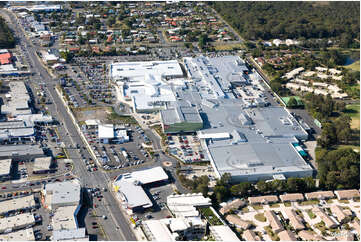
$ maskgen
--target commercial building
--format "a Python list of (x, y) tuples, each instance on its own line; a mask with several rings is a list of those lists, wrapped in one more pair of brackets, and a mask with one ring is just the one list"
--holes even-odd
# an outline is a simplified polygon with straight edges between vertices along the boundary
[(43, 202), (43, 206), (51, 210), (56, 209), (63, 206), (76, 206), (80, 207), (81, 197), (81, 188), (79, 180), (72, 180), (70, 181), (58, 182), (46, 184), (44, 188), (41, 192), (42, 192)]
[(61, 230), (73, 230), (78, 228), (77, 215), (78, 212), (80, 208), (80, 206), (76, 205), (74, 206), (63, 206), (56, 208), (51, 219), (51, 224), (52, 226), (54, 231)]
[(29, 11), (34, 12), (58, 12), (62, 10), (62, 9), (61, 5), (35, 5), (33, 6), (28, 8)]
[(3, 159), (1, 160), (0, 161), (0, 181), (5, 181), (10, 179), (10, 175), (12, 164), (12, 160), (10, 159)]
[(7, 214), (13, 212), (19, 211), (20, 210), (27, 211), (32, 209), (36, 207), (36, 204), (34, 199), (34, 195), (28, 195), (30, 196), (26, 196), (3, 201), (0, 202), (0, 215)]
[[(183, 72), (179, 64), (175, 59), (170, 61), (132, 62), (114, 63), (110, 66), (109, 75), (112, 80), (117, 83), (120, 89), (120, 98), (123, 100), (131, 101), (134, 111), (139, 112), (150, 112), (164, 108), (165, 103), (176, 100), (176, 96), (174, 94), (170, 85), (170, 79), (179, 78), (183, 77)], [(177, 85), (177, 82), (173, 82), (174, 85)], [(179, 85), (184, 85), (181, 81)]]
[(35, 158), (33, 164), (32, 170), (34, 174), (43, 174), (51, 172), (55, 172), (56, 170), (54, 167), (53, 161), (52, 157), (43, 157), (39, 158)]
[(28, 93), (27, 88), (24, 82), (20, 81), (9, 82), (10, 91), (7, 95), (7, 101), (1, 108), (1, 113), (12, 117), (16, 117), (17, 115), (24, 114), (30, 114), (32, 113), (30, 108), (29, 103), (31, 99)]
[(86, 235), (86, 228), (76, 228), (78, 229), (73, 229), (65, 230), (67, 229), (53, 231), (53, 234), (51, 238), (52, 241), (89, 241), (89, 237), (90, 236)]
[(308, 134), (291, 114), (284, 107), (261, 107), (255, 108), (251, 101), (236, 97), (233, 90), (239, 87), (251, 87), (256, 90), (264, 88), (260, 85), (261, 77), (248, 69), (243, 60), (236, 56), (230, 56), (211, 58), (201, 56), (196, 58), (184, 58), (183, 60), (186, 71), (192, 82), (187, 83), (185, 88), (175, 90), (177, 97), (177, 102), (186, 101), (192, 104), (200, 113), (204, 122), (203, 128), (197, 132), (200, 139), (202, 148), (209, 158), (218, 179), (225, 173), (230, 173), (233, 182), (246, 181), (255, 181), (261, 179), (269, 179), (276, 175), (281, 174), (287, 177), (296, 177), (311, 176), (313, 172), (312, 168), (304, 159), (294, 145), (300, 140), (308, 139)]
[(161, 110), (160, 112), (162, 123), (163, 132), (167, 134), (186, 133), (191, 132), (195, 132), (203, 128), (203, 121), (198, 111), (195, 107), (192, 107), (191, 103), (186, 101), (181, 102), (176, 102), (168, 105), (166, 110)]
[(9, 52), (5, 52), (7, 53), (0, 53), (0, 64), (3, 65), (11, 64), (12, 63), (12, 59), (13, 57), (11, 53)]
[(168, 176), (165, 172), (162, 167), (156, 167), (152, 168), (119, 175), (115, 180), (113, 184), (115, 192), (117, 197), (121, 202), (123, 207), (127, 209), (131, 212), (142, 211), (153, 206), (153, 203), (144, 190), (142, 186), (146, 185), (148, 186), (160, 184), (163, 184), (168, 181)]
[(28, 229), (18, 231), (6, 234), (0, 234), (0, 241), (33, 241), (35, 240), (34, 233), (32, 228), (28, 228)]
[(228, 226), (224, 225), (218, 225), (216, 226), (211, 226), (209, 227), (210, 233), (215, 239), (217, 241), (240, 241), (240, 240), (237, 236)]
[(0, 221), (0, 233), (6, 233), (14, 231), (21, 229), (26, 228), (35, 224), (35, 220), (33, 215), (30, 213), (23, 213), (18, 215), (7, 217), (1, 218)]
[(175, 216), (176, 217), (195, 217), (199, 216), (199, 213), (198, 208), (204, 207), (208, 207), (212, 205), (211, 200), (212, 199), (204, 197), (201, 193), (192, 193), (194, 194), (189, 194), (171, 195), (167, 197), (167, 205), (169, 209)]
[(129, 136), (127, 135), (127, 131), (124, 129), (115, 129), (113, 124), (99, 124), (98, 127), (98, 137), (100, 142), (105, 144), (112, 143), (122, 143), (129, 142)]
[(142, 225), (146, 235), (149, 240), (160, 241), (165, 241), (194, 240), (198, 240), (202, 239), (205, 234), (206, 230), (206, 222), (197, 217), (193, 217), (191, 218), (173, 218), (157, 220), (151, 220), (143, 221)]
[(11, 159), (14, 161), (27, 161), (35, 159), (35, 158), (44, 157), (44, 152), (42, 148), (38, 145), (22, 144), (18, 144), (16, 145), (0, 145), (0, 159)]
[[(206, 154), (218, 178), (226, 173), (230, 173), (233, 182), (246, 181), (256, 181), (262, 179), (270, 179), (275, 175), (282, 175), (286, 177), (304, 177), (313, 175), (313, 168), (303, 159), (306, 154), (298, 144), (299, 140), (307, 140), (308, 134), (288, 110), (283, 107), (273, 106), (268, 107), (264, 97), (264, 88), (261, 84), (262, 78), (258, 73), (250, 70), (242, 59), (237, 56), (226, 56), (213, 58), (201, 56), (194, 58), (187, 57), (182, 60), (188, 79), (179, 79), (183, 74), (178, 61), (152, 62), (115, 63), (110, 66), (110, 76), (117, 84), (117, 93), (120, 101), (129, 103), (136, 112), (149, 112), (160, 110), (163, 132), (170, 134), (189, 132), (197, 132), (200, 139), (201, 147)], [(294, 71), (299, 73), (304, 70), (300, 68)]]

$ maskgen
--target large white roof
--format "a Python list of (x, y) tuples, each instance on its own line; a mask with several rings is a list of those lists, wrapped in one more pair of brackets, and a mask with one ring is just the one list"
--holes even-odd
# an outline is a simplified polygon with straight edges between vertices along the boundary
[(9, 175), (10, 171), (11, 163), (11, 159), (3, 159), (1, 160), (0, 161), (0, 176)]
[(161, 220), (146, 220), (148, 221), (143, 221), (144, 226), (149, 235), (150, 234), (151, 234), (151, 238), (150, 239), (154, 241), (175, 241), (174, 237), (167, 227)]
[(110, 139), (114, 138), (114, 128), (113, 124), (100, 124), (102, 125), (98, 125), (98, 133), (99, 139)]
[(122, 174), (118, 177), (114, 183), (116, 190), (120, 193), (122, 198), (126, 203), (128, 208), (143, 207), (145, 208), (153, 206), (152, 201), (151, 201), (143, 189), (141, 185), (169, 179), (168, 176), (165, 172), (162, 167), (155, 167), (148, 169), (139, 171), (135, 171), (131, 173)]
[(119, 181), (124, 181), (131, 182), (138, 181), (142, 184), (147, 184), (159, 181), (167, 180), (168, 176), (165, 172), (162, 167), (158, 166), (160, 167), (156, 167), (148, 169), (137, 171), (131, 172), (133, 173), (128, 173), (120, 175), (117, 179), (117, 183)]
[(177, 60), (171, 60), (169, 61), (160, 61), (138, 62), (131, 62), (113, 63), (110, 67), (110, 77), (115, 78), (126, 77), (130, 79), (144, 78), (146, 75), (161, 76), (182, 76), (183, 74), (182, 70)]
[(140, 185), (137, 185), (131, 182), (123, 181), (119, 182), (118, 182), (116, 186), (118, 186), (118, 190), (122, 195), (123, 202), (125, 202), (128, 208), (129, 208), (144, 207), (142, 208), (152, 207), (153, 204), (143, 189)]
[(218, 225), (220, 226), (210, 226), (211, 233), (214, 235), (216, 241), (240, 241), (240, 240), (234, 232), (227, 226), (223, 225)]
[(78, 204), (80, 200), (80, 192), (81, 188), (80, 184), (78, 180), (71, 180), (73, 181), (68, 181), (52, 183), (48, 183), (45, 187), (46, 193), (47, 199), (46, 197), (46, 202), (48, 202), (48, 205), (60, 205), (64, 204), (71, 205), (69, 204), (77, 205), (79, 205)]

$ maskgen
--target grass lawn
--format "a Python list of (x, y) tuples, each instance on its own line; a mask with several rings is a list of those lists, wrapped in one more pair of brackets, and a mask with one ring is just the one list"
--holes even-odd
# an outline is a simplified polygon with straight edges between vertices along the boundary
[(254, 218), (259, 221), (262, 222), (266, 222), (266, 218), (263, 213), (259, 213), (255, 215)]
[(279, 208), (280, 206), (280, 204), (279, 203), (276, 203), (268, 205), (272, 208)]
[(241, 49), (242, 48), (241, 44), (225, 44), (223, 45), (216, 45), (214, 46), (215, 50), (219, 51), (232, 50), (235, 48), (237, 49)]
[(302, 206), (308, 205), (312, 205), (319, 204), (319, 201), (317, 200), (308, 200), (306, 201), (305, 201), (298, 203)]
[(316, 218), (316, 215), (311, 211), (313, 210), (310, 209), (306, 210), (307, 213), (311, 220), (312, 219)]
[(274, 233), (270, 226), (268, 226), (264, 227), (264, 228), (267, 233), (271, 238), (273, 241), (278, 241), (280, 240), (278, 236), (276, 236), (278, 235)]
[(248, 207), (244, 207), (240, 210), (245, 213), (249, 212), (249, 211)]
[(322, 232), (326, 230), (325, 223), (322, 221), (318, 223), (313, 226), (318, 229)]
[(284, 202), (285, 207), (291, 207), (291, 202)]
[(358, 60), (351, 64), (346, 66), (342, 66), (348, 69), (350, 69), (354, 71), (360, 71), (360, 60)]
[(255, 210), (259, 210), (263, 209), (263, 206), (261, 205), (251, 205)]
[(325, 201), (329, 204), (332, 204), (333, 203), (333, 199), (329, 199)]
[(360, 105), (358, 104), (349, 104), (351, 105), (346, 105), (346, 111), (345, 109), (344, 113), (352, 118), (351, 124), (351, 128), (354, 129), (360, 129)]
[(354, 150), (355, 151), (360, 152), (360, 146), (354, 145), (338, 145), (337, 147), (338, 149), (343, 148), (350, 148)]
[(222, 225), (222, 223), (212, 211), (210, 208), (201, 208), (199, 209), (201, 214), (207, 219), (210, 224), (214, 226), (217, 225)]

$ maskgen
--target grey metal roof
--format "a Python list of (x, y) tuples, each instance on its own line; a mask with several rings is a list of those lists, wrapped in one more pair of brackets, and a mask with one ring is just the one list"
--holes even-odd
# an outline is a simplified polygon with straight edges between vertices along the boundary
[(53, 231), (53, 235), (52, 240), (58, 241), (59, 240), (70, 240), (75, 239), (86, 238), (87, 237), (85, 233), (85, 228), (76, 228), (78, 229), (64, 230), (59, 230)]
[(18, 144), (16, 145), (0, 145), (0, 157), (5, 157), (9, 156), (10, 157), (15, 154), (22, 156), (31, 155), (40, 155), (38, 156), (44, 155), (43, 149), (40, 146), (36, 145)]
[(51, 204), (65, 204), (63, 203), (70, 204), (78, 204), (80, 200), (80, 195), (81, 187), (79, 181), (75, 180), (71, 180), (73, 181), (58, 182), (54, 183), (48, 183), (45, 188), (46, 192), (52, 192), (52, 197)]

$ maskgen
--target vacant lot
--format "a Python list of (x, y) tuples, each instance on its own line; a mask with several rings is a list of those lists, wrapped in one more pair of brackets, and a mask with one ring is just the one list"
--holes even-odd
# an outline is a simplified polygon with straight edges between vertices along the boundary
[(356, 71), (360, 71), (360, 60), (359, 60), (349, 65), (343, 67), (346, 67), (344, 68), (350, 69)]
[(111, 113), (111, 108), (105, 107), (91, 107), (87, 108), (73, 108), (73, 110), (78, 121), (80, 122), (91, 119), (97, 119), (101, 121), (103, 121), (107, 120), (108, 115)]

